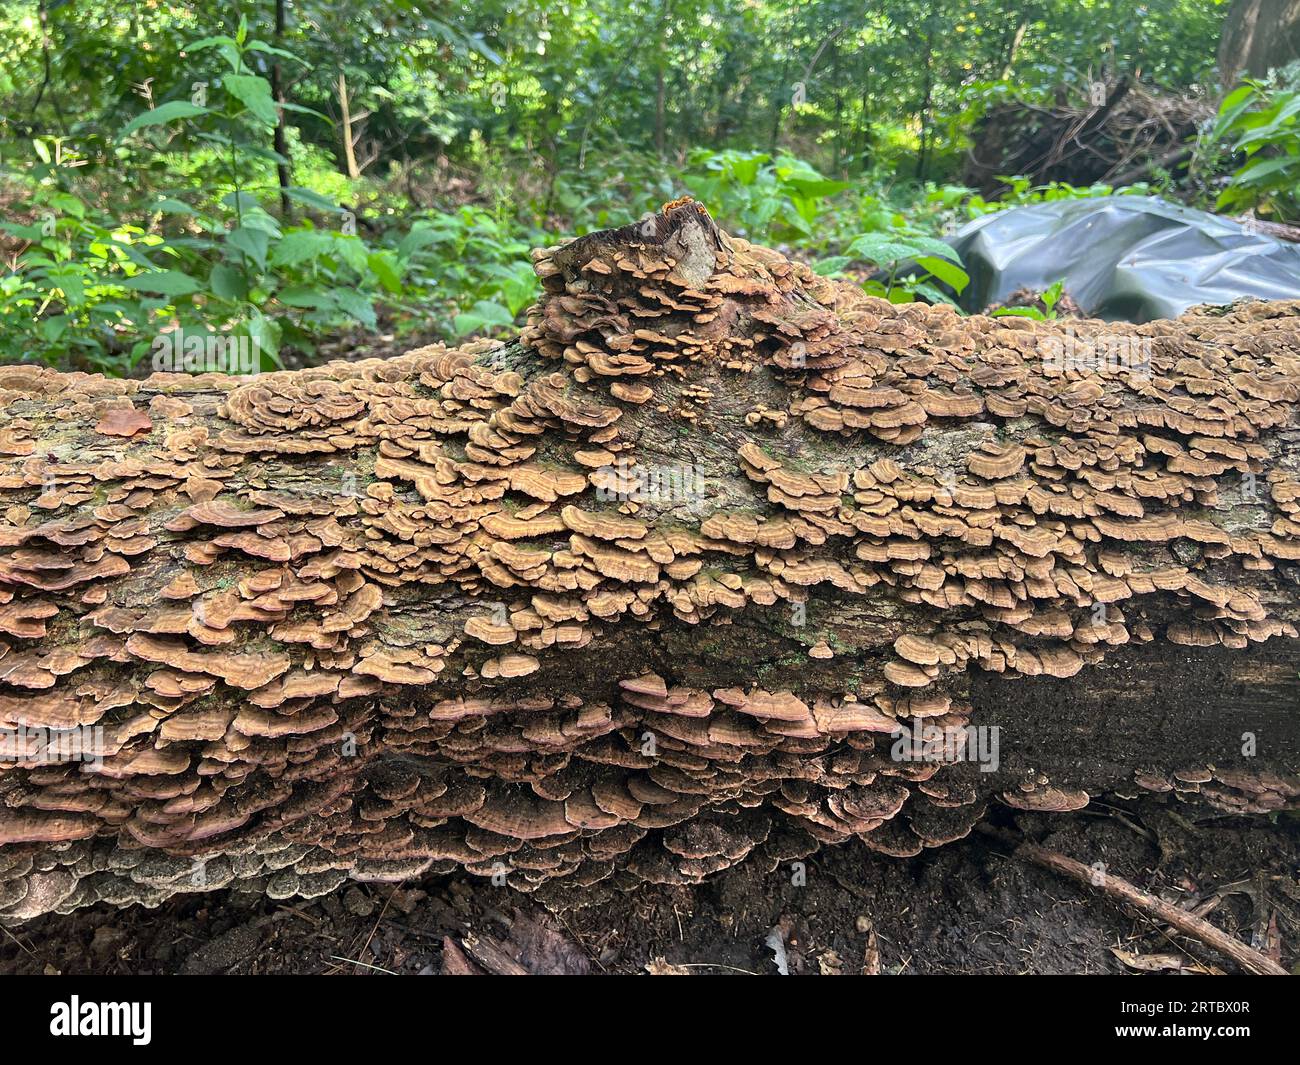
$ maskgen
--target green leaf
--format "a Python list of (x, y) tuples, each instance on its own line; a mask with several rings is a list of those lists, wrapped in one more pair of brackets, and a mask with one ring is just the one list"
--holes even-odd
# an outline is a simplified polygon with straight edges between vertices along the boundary
[(221, 199), (221, 203), (240, 214), (255, 212), (261, 210), (260, 204), (255, 196), (243, 191), (232, 191), (224, 195)]
[(1059, 301), (1064, 291), (1065, 280), (1062, 278), (1053, 283), (1043, 294), (1041, 298), (1050, 313), (1052, 312)]
[(452, 324), (458, 338), (490, 328), (508, 328), (513, 325), (514, 320), (508, 309), (492, 301), (480, 300), (468, 311), (455, 316)]
[(28, 225), (7, 222), (0, 224), (0, 231), (7, 232), (24, 240), (35, 241), (40, 241), (43, 235), (41, 224), (37, 223)]
[(333, 251), (340, 256), (346, 264), (358, 274), (364, 276), (369, 269), (366, 244), (357, 236), (334, 234)]
[(350, 289), (334, 290), (335, 297), (340, 308), (368, 328), (373, 329), (377, 327), (377, 319), (372, 301), (360, 293)]
[(901, 240), (892, 239), (880, 234), (865, 234), (855, 239), (845, 251), (852, 257), (878, 264), (895, 262), (914, 257), (921, 250), (917, 244)]
[(143, 270), (151, 270), (155, 269), (154, 263), (149, 259), (138, 246), (128, 243), (123, 243), (120, 239), (115, 238), (111, 247), (122, 253), (132, 262)]
[(399, 294), (402, 288), (400, 274), (391, 252), (384, 251), (371, 253), (367, 258), (366, 263), (384, 288), (392, 294)]
[(796, 188), (804, 197), (819, 198), (824, 198), (835, 194), (851, 187), (850, 183), (816, 176), (795, 175), (785, 179), (784, 184)]
[(343, 209), (338, 203), (329, 199), (310, 189), (296, 186), (286, 186), (283, 191), (292, 199), (323, 211), (335, 213), (340, 213)]
[(409, 259), (411, 255), (422, 249), (445, 239), (445, 234), (436, 230), (426, 223), (417, 222), (399, 244), (397, 250), (399, 257)]
[(1254, 101), (1255, 88), (1248, 84), (1238, 88), (1226, 96), (1220, 106), (1217, 119), (1211, 135), (1214, 140), (1219, 140), (1240, 114)]
[(167, 102), (132, 119), (119, 133), (118, 140), (124, 139), (132, 133), (142, 128), (160, 125), (177, 120), (194, 117), (210, 113), (210, 109), (193, 104), (188, 101), (176, 100)]
[(854, 260), (851, 256), (842, 255), (828, 257), (817, 261), (813, 266), (814, 272), (821, 276), (832, 277), (838, 274)]
[(283, 365), (279, 355), (279, 350), (282, 334), (280, 323), (274, 319), (267, 317), (258, 311), (254, 311), (246, 324), (246, 332), (258, 346), (263, 366), (260, 368), (279, 367)]
[(231, 74), (224, 77), (222, 83), (227, 93), (235, 98), (258, 119), (268, 125), (274, 126), (278, 119), (278, 115), (270, 84), (267, 80), (255, 75)]
[(84, 219), (86, 211), (85, 204), (75, 196), (68, 193), (59, 192), (50, 197), (51, 206), (78, 219)]
[(941, 257), (953, 262), (960, 263), (960, 256), (950, 245), (943, 241), (925, 236), (908, 236), (907, 240), (915, 245), (918, 249), (926, 254)]
[(125, 280), (122, 284), (131, 289), (173, 297), (188, 295), (200, 291), (203, 287), (199, 281), (187, 274), (173, 270), (163, 270), (134, 276)]
[(333, 294), (307, 285), (294, 285), (286, 288), (277, 293), (277, 299), (288, 306), (318, 310), (332, 310), (336, 308), (337, 302)]
[(316, 109), (303, 105), (287, 101), (278, 104), (281, 110), (310, 115), (319, 119), (328, 126), (333, 127), (335, 124), (334, 120), (324, 113)]
[(248, 297), (248, 284), (242, 272), (232, 265), (225, 263), (218, 263), (213, 268), (209, 277), (209, 285), (213, 294), (222, 299), (240, 301)]
[(935, 256), (922, 256), (917, 258), (917, 264), (959, 294), (963, 291), (970, 281), (969, 274), (959, 266)]
[(1284, 156), (1262, 160), (1257, 160), (1249, 164), (1237, 172), (1234, 176), (1234, 182), (1244, 184), (1258, 184), (1261, 179), (1273, 174), (1289, 170), (1293, 168), (1300, 170), (1300, 157), (1294, 156)]
[(184, 202), (172, 198), (164, 197), (148, 206), (150, 210), (168, 214), (181, 215), (195, 215), (194, 209)]
[(297, 230), (286, 234), (277, 243), (271, 255), (271, 262), (276, 266), (295, 266), (314, 261), (330, 253), (334, 244), (334, 234), (315, 230)]
[(233, 46), (237, 43), (229, 36), (209, 36), (185, 45), (182, 50), (186, 52), (199, 52), (214, 47)]
[(286, 50), (272, 46), (260, 40), (255, 40), (247, 44), (247, 50), (260, 52), (303, 64), (308, 65), (306, 60)]
[(246, 226), (242, 226), (229, 232), (224, 239), (227, 245), (251, 259), (257, 266), (260, 271), (265, 271), (269, 241), (269, 235), (263, 230)]
[(741, 185), (748, 186), (753, 184), (756, 179), (761, 165), (771, 160), (770, 156), (764, 153), (754, 153), (749, 155), (736, 158), (732, 165), (732, 172), (736, 179)]
[(950, 294), (927, 281), (915, 283), (914, 290), (915, 295), (923, 297), (934, 304), (946, 304), (955, 306)]

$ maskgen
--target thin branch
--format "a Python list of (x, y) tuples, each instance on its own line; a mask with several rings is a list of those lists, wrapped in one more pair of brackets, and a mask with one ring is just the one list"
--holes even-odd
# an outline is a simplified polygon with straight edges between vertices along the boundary
[(1016, 857), (1043, 867), (1100, 890), (1104, 894), (1166, 924), (1230, 958), (1246, 972), (1257, 975), (1289, 975), (1286, 969), (1258, 951), (1197, 916), (1152, 895), (1108, 871), (1099, 877), (1090, 867), (1079, 861), (1029, 842), (1022, 842), (1013, 850)]

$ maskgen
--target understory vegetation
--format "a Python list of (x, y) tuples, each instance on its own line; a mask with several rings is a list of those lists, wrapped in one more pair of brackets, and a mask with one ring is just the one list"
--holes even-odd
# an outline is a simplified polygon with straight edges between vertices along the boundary
[[(950, 300), (968, 280), (944, 234), (981, 214), (1058, 198), (1157, 193), (1201, 208), (1284, 223), (1300, 216), (1300, 75), (1291, 69), (1221, 87), (1214, 57), (1228, 5), (1220, 0), (1154, 0), (1140, 8), (1110, 0), (895, 0), (869, 5), (838, 0), (588, 2), (399, 0), (367, 10), (322, 0), (155, 4), (3, 0), (0, 31), (9, 58), (0, 73), (0, 359), (126, 374), (146, 371), (160, 334), (250, 338), (267, 367), (339, 354), (340, 339), (363, 351), (376, 339), (448, 339), (509, 333), (538, 293), (527, 252), (565, 236), (630, 222), (683, 193), (699, 198), (731, 233), (786, 249), (824, 274), (848, 277), (889, 300)], [(1088, 106), (1096, 87), (1122, 82), (1203, 102), (1207, 114), (1178, 167), (1146, 159), (1122, 186), (1001, 174), (993, 189), (967, 184), (962, 165), (990, 111), (1004, 104)]]

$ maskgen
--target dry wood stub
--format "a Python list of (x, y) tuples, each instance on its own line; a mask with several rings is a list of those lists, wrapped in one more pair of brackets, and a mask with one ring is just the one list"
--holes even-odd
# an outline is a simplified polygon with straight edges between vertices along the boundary
[[(1088, 801), (1089, 781), (1037, 773), (1017, 780), (892, 756), (897, 726), (977, 724), (966, 696), (969, 666), (1013, 676), (1072, 677), (1119, 645), (1246, 648), (1275, 636), (1296, 637), (1300, 489), (1292, 433), (1300, 387), (1300, 304), (1259, 304), (1139, 326), (964, 318), (945, 308), (890, 305), (719, 231), (700, 206), (682, 202), (646, 222), (534, 254), (545, 292), (519, 339), (244, 379), (160, 374), (135, 383), (20, 366), (0, 369), (0, 729), (0, 895), (0, 914), (14, 919), (106, 900), (123, 903), (235, 884), (281, 896), (324, 893), (348, 878), (395, 879), (462, 865), (571, 905), (641, 881), (692, 881), (750, 856), (771, 864), (847, 838), (901, 855), (965, 835), (996, 784), (1006, 802), (1033, 809), (1070, 809)], [(1286, 773), (1179, 764), (1135, 743), (1134, 786), (1196, 791), (1241, 810), (1277, 809), (1300, 794)], [(40, 759), (19, 730), (89, 730), (103, 765)], [(1061, 361), (1062, 343), (1103, 355), (1120, 339), (1150, 363)]]

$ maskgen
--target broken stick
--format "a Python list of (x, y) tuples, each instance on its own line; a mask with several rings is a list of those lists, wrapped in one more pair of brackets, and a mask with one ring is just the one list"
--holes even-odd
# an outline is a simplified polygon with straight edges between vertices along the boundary
[(1098, 877), (1089, 865), (1026, 841), (1017, 846), (1014, 853), (1018, 857), (1099, 889), (1105, 894), (1137, 909), (1141, 913), (1161, 921), (1232, 959), (1246, 972), (1256, 975), (1289, 975), (1282, 966), (1206, 921), (1148, 893), (1110, 872)]

